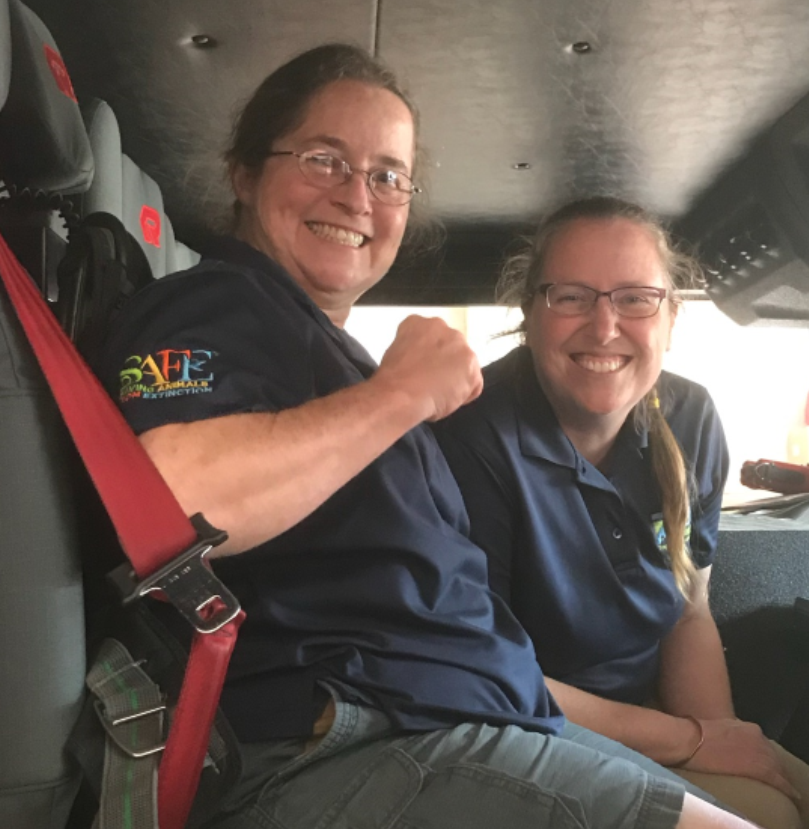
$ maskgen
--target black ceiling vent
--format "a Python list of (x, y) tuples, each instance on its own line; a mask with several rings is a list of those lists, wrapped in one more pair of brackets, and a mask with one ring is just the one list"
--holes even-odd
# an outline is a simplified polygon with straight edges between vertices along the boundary
[(697, 201), (696, 205), (676, 227), (677, 233), (697, 245), (700, 257), (707, 268), (707, 293), (728, 316), (743, 325), (809, 326), (809, 98), (805, 98), (776, 123), (753, 147), (749, 154), (731, 168)]

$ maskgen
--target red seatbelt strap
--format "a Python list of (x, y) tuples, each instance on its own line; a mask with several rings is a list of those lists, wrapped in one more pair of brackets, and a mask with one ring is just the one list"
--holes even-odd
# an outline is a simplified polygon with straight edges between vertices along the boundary
[(189, 812), (207, 750), (209, 735), (233, 647), (244, 615), (236, 601), (204, 564), (201, 557), (225, 537), (196, 516), (194, 524), (189, 520), (121, 414), (60, 327), (33, 282), (0, 235), (0, 275), (72, 437), (114, 525), (130, 563), (140, 581), (136, 586), (130, 585), (130, 601), (152, 590), (160, 590), (189, 620), (196, 629), (177, 708), (159, 770), (158, 809), (160, 829), (183, 829)]

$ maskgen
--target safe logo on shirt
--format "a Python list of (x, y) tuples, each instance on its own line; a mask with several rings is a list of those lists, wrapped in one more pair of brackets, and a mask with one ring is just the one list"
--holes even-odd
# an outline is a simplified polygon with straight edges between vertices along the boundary
[(209, 362), (217, 353), (202, 349), (186, 350), (166, 349), (145, 356), (132, 355), (125, 361), (123, 369), (120, 373), (120, 386), (119, 399), (123, 403), (136, 398), (147, 399), (162, 399), (194, 394), (209, 393), (213, 391), (214, 375), (209, 366)]

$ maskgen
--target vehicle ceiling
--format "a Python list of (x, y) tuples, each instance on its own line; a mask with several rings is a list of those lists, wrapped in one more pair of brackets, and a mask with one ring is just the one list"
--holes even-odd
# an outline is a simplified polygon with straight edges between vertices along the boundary
[[(49, 27), (62, 51), (80, 98), (94, 96), (109, 101), (120, 121), (125, 151), (160, 184), (179, 239), (198, 247), (213, 219), (226, 213), (230, 202), (219, 159), (234, 109), (268, 72), (301, 50), (326, 41), (350, 41), (365, 46), (392, 64), (418, 102), (423, 118), (423, 139), (431, 154), (429, 181), (431, 209), (449, 228), (440, 268), (425, 258), (398, 269), (372, 295), (376, 301), (409, 302), (488, 301), (503, 243), (561, 200), (574, 195), (609, 192), (639, 201), (670, 219), (685, 215), (697, 196), (773, 122), (809, 91), (809, 4), (804, 0), (335, 0), (25, 0)], [(207, 45), (194, 42), (201, 34), (211, 39)]]

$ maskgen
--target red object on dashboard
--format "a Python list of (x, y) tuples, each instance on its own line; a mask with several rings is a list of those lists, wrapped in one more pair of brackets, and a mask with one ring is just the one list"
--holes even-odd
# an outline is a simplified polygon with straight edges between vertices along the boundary
[(744, 463), (741, 470), (741, 483), (749, 488), (767, 490), (787, 494), (809, 493), (809, 466), (792, 464), (760, 458), (758, 461), (749, 461)]

